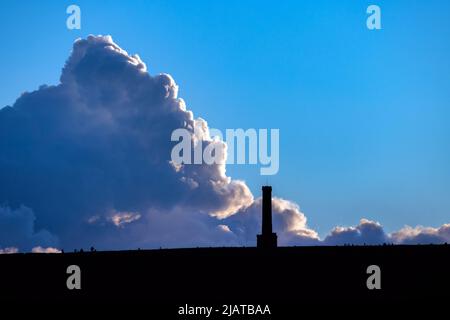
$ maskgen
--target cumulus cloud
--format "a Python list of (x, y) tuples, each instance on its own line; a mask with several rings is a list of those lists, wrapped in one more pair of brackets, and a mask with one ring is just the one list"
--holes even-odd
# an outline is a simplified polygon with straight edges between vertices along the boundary
[[(42, 86), (36, 91), (24, 93), (13, 105), (0, 110), (0, 204), (8, 204), (0, 209), (0, 248), (14, 247), (23, 250), (53, 250), (52, 248), (75, 248), (94, 245), (100, 249), (114, 249), (144, 247), (167, 247), (229, 245), (254, 245), (260, 229), (261, 198), (255, 199), (245, 183), (227, 176), (225, 162), (211, 165), (179, 165), (170, 161), (171, 150), (177, 142), (170, 141), (172, 132), (179, 127), (188, 130), (193, 148), (213, 146), (217, 150), (226, 151), (226, 144), (220, 140), (213, 140), (206, 121), (193, 115), (182, 99), (178, 97), (178, 86), (169, 74), (152, 75), (138, 55), (131, 55), (117, 45), (110, 36), (90, 36), (74, 43), (72, 52), (62, 71), (59, 84), (52, 86)], [(274, 228), (278, 234), (280, 245), (338, 244), (350, 240), (360, 243), (375, 243), (389, 239), (406, 243), (425, 235), (434, 236), (436, 240), (448, 238), (447, 226), (437, 229), (404, 229), (391, 236), (386, 236), (380, 225), (364, 219), (357, 227), (337, 228), (321, 242), (316, 232), (308, 227), (306, 218), (297, 205), (287, 200), (275, 198), (273, 202)]]
[(331, 245), (337, 245), (350, 244), (361, 245), (366, 244), (371, 245), (384, 243), (388, 242), (388, 237), (385, 233), (380, 223), (373, 221), (365, 219), (361, 219), (359, 224), (354, 227), (338, 227), (334, 228), (328, 236), (324, 240), (324, 244)]
[(16, 209), (12, 209), (9, 207), (0, 207), (0, 248), (5, 248), (13, 247), (25, 251), (29, 250), (34, 246), (39, 244), (46, 245), (58, 245), (58, 238), (46, 230), (45, 229), (35, 230), (35, 220), (36, 218), (34, 212), (29, 208), (22, 206)]
[(56, 248), (50, 247), (44, 248), (40, 246), (39, 246), (32, 248), (32, 253), (61, 253), (61, 250), (60, 250)]
[[(278, 234), (279, 242), (284, 245), (309, 245), (318, 244), (319, 240), (318, 234), (307, 226), (307, 217), (302, 213), (297, 205), (287, 200), (274, 197), (272, 200), (273, 224), (273, 228)], [(261, 233), (261, 221), (262, 199), (258, 198), (253, 202), (251, 206), (244, 208), (234, 215), (222, 221), (236, 237), (236, 244), (241, 245), (252, 246), (256, 245), (256, 234)]]
[(450, 241), (450, 225), (446, 224), (437, 228), (416, 226), (415, 228), (408, 226), (389, 234), (385, 232), (381, 224), (377, 222), (366, 219), (361, 219), (360, 223), (356, 226), (344, 227), (336, 227), (326, 237), (321, 243), (325, 245), (343, 245), (347, 244), (364, 245), (377, 245), (385, 243), (404, 244), (442, 244)]
[(406, 226), (398, 231), (391, 234), (391, 238), (393, 242), (398, 243), (407, 244), (426, 243), (430, 244), (449, 243), (450, 241), (450, 224), (445, 224), (440, 227), (436, 228), (419, 226), (415, 227)]
[(131, 212), (114, 212), (109, 218), (109, 219), (114, 225), (118, 227), (122, 227), (127, 224), (131, 223), (141, 218), (141, 216), (139, 213)]
[(9, 247), (2, 249), (1, 247), (0, 250), (0, 254), (12, 254), (17, 253), (19, 252), (18, 248), (14, 247)]
[[(141, 224), (150, 224), (143, 214), (159, 219), (159, 215), (155, 217), (151, 212), (169, 212), (180, 210), (185, 214), (202, 214), (223, 219), (252, 203), (253, 196), (245, 183), (226, 176), (225, 164), (176, 166), (169, 159), (174, 143), (170, 139), (173, 129), (184, 128), (191, 133), (192, 145), (203, 139), (203, 148), (212, 142), (206, 121), (200, 118), (194, 119), (192, 112), (187, 109), (184, 101), (178, 97), (178, 86), (169, 74), (150, 76), (145, 65), (137, 55), (130, 55), (113, 42), (110, 36), (90, 36), (74, 43), (72, 52), (63, 69), (59, 84), (55, 86), (42, 86), (36, 91), (23, 94), (13, 106), (0, 109), (0, 202), (17, 207), (24, 205), (32, 209), (36, 216), (36, 225), (58, 235), (63, 245), (76, 246), (83, 242), (96, 242), (98, 237), (110, 237), (111, 230), (101, 222), (109, 221), (115, 227), (133, 226), (141, 220)], [(96, 227), (107, 234), (96, 233)], [(225, 148), (225, 143), (214, 141)]]

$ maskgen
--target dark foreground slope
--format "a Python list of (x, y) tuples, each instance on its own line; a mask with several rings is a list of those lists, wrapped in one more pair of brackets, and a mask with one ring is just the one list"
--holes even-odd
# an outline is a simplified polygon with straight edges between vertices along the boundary
[[(445, 300), (450, 290), (450, 245), (433, 246), (310, 247), (294, 247), (265, 250), (253, 248), (218, 248), (80, 253), (50, 254), (26, 254), (0, 255), (0, 301), (53, 301), (100, 303), (104, 302), (163, 303), (175, 306), (189, 304), (205, 305), (209, 304), (290, 303), (355, 302), (399, 302), (413, 300), (419, 303)], [(81, 269), (81, 290), (68, 290), (66, 286), (67, 275), (66, 270), (69, 265), (78, 265)], [(381, 290), (369, 290), (366, 285), (367, 276), (366, 270), (369, 265), (378, 265), (381, 270)]]

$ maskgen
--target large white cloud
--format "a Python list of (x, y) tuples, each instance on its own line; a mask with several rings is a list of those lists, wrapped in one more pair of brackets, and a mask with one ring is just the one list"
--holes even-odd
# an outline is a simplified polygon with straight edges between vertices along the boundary
[[(177, 166), (169, 160), (172, 148), (171, 133), (178, 128), (188, 129), (193, 144), (204, 141), (203, 148), (212, 143), (225, 150), (224, 142), (211, 140), (207, 122), (200, 118), (195, 119), (183, 100), (178, 97), (178, 86), (168, 74), (150, 75), (144, 62), (136, 55), (130, 55), (122, 49), (108, 36), (90, 36), (74, 43), (73, 50), (63, 69), (59, 84), (55, 86), (43, 86), (18, 98), (14, 105), (0, 109), (0, 204), (8, 204), (0, 209), (0, 248), (14, 248), (43, 251), (47, 248), (68, 248), (95, 246), (100, 249), (229, 245), (253, 245), (260, 228), (261, 199), (255, 199), (245, 183), (227, 176), (225, 164)], [(380, 225), (363, 221), (357, 227), (336, 229), (323, 241), (308, 227), (306, 218), (297, 205), (289, 201), (275, 198), (273, 202), (274, 226), (282, 245), (335, 244), (350, 240), (359, 243), (374, 243), (391, 239), (401, 242), (415, 241), (419, 235), (434, 233), (429, 229), (399, 231), (391, 237), (385, 235)], [(449, 237), (443, 226), (438, 233), (441, 240)]]
[(138, 56), (131, 56), (115, 44), (110, 37), (91, 37), (76, 41), (61, 76), (61, 83), (56, 86), (42, 86), (36, 91), (24, 94), (11, 106), (0, 110), (0, 203), (4, 202), (15, 208), (25, 204), (36, 213), (36, 225), (60, 236), (62, 245), (74, 246), (82, 242), (94, 242), (103, 235), (95, 230), (95, 220), (111, 222), (112, 229), (106, 230), (107, 236), (121, 227), (147, 223), (143, 216), (155, 212), (170, 212), (179, 207), (186, 214), (204, 214), (224, 218), (251, 204), (254, 198), (244, 182), (230, 179), (225, 173), (225, 165), (198, 165), (175, 167), (169, 159), (174, 142), (170, 140), (173, 129), (184, 128), (190, 131), (193, 144), (200, 134), (205, 139), (204, 147), (211, 142), (206, 121), (193, 118), (192, 112), (187, 110), (184, 101), (177, 96), (178, 88), (173, 79), (165, 74), (151, 76)]

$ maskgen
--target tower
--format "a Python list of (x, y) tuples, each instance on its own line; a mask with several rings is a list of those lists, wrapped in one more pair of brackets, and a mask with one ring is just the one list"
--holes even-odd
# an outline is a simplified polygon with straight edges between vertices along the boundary
[(277, 234), (272, 232), (272, 186), (263, 186), (262, 189), (262, 233), (259, 235), (257, 235), (257, 248), (273, 248), (277, 247)]

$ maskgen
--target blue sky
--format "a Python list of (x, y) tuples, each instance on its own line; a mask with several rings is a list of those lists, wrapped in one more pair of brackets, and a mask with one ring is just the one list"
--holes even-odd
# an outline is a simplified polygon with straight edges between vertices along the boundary
[[(273, 184), (275, 194), (297, 202), (309, 219), (309, 225), (323, 234), (338, 224), (353, 225), (362, 217), (381, 221), (388, 232), (407, 224), (438, 225), (449, 222), (450, 212), (450, 127), (450, 61), (450, 2), (444, 1), (256, 1), (164, 1), (38, 1), (30, 2), (2, 1), (0, 13), (0, 36), (2, 40), (0, 55), (0, 106), (11, 105), (22, 92), (34, 90), (42, 84), (56, 84), (74, 39), (92, 34), (110, 34), (119, 45), (130, 53), (138, 53), (152, 74), (163, 72), (171, 74), (180, 87), (180, 94), (194, 114), (207, 120), (212, 128), (280, 128), (280, 173), (270, 178), (259, 176), (259, 166), (227, 166), (227, 173), (234, 178), (244, 179), (256, 195), (261, 184)], [(82, 9), (82, 30), (72, 32), (65, 27), (66, 7), (74, 2)], [(366, 7), (372, 3), (381, 6), (383, 30), (370, 32), (366, 27)]]

